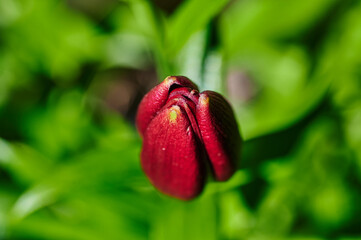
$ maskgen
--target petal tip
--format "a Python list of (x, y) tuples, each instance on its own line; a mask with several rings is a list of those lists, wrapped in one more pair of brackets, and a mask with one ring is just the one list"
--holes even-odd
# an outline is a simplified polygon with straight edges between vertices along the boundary
[(209, 98), (206, 94), (202, 93), (201, 92), (199, 99), (199, 103), (203, 106), (207, 106), (209, 103)]
[(176, 77), (174, 76), (169, 76), (165, 78), (163, 82), (167, 85), (169, 86), (175, 82), (176, 82)]

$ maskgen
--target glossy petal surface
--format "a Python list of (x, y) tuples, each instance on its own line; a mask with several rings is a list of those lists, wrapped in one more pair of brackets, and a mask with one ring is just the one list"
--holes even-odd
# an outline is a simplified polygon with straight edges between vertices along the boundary
[(203, 150), (197, 137), (192, 128), (187, 112), (181, 107), (177, 105), (172, 105), (161, 110), (157, 115), (150, 123), (145, 132), (144, 137), (144, 143), (141, 155), (141, 161), (143, 169), (152, 183), (157, 189), (166, 194), (180, 199), (187, 200), (194, 198), (202, 191), (206, 175), (205, 161), (202, 152)]
[(161, 84), (154, 88), (143, 98), (138, 109), (136, 124), (144, 141), (141, 156), (142, 168), (154, 186), (160, 191), (168, 195), (184, 200), (190, 200), (199, 195), (204, 187), (207, 171), (210, 168), (216, 181), (224, 181), (230, 178), (235, 171), (241, 148), (241, 139), (233, 111), (229, 103), (218, 93), (211, 91), (206, 91), (199, 93), (197, 86), (186, 77), (178, 76), (167, 77)]
[(196, 85), (187, 78), (182, 76), (173, 77), (175, 76), (171, 76), (166, 78), (163, 82), (155, 87), (148, 93), (144, 97), (139, 105), (136, 117), (136, 125), (142, 137), (146, 129), (150, 122), (162, 108), (166, 104), (169, 95), (172, 88), (183, 87), (188, 87), (192, 89), (198, 89)]
[(227, 101), (218, 93), (211, 91), (205, 91), (200, 94), (199, 101), (197, 105), (196, 116), (198, 122), (198, 126), (200, 130), (205, 148), (207, 152), (211, 165), (215, 179), (219, 181), (224, 181), (230, 178), (236, 169), (236, 164), (239, 159), (241, 144), (241, 139), (235, 117), (231, 107)]

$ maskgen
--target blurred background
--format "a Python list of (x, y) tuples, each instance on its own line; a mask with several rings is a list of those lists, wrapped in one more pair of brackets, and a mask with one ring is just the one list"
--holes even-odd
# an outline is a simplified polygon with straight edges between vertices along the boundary
[[(211, 239), (361, 239), (361, 1), (355, 0), (219, 0), (215, 1), (203, 0), (153, 0), (0, 0), (0, 239), (149, 239), (154, 240)], [(141, 170), (139, 162), (141, 140), (134, 127), (134, 118), (138, 103), (145, 93), (168, 75), (186, 75), (198, 84), (201, 90), (210, 89), (224, 94), (233, 106), (245, 141), (239, 171), (226, 183), (210, 182), (201, 196), (192, 202), (178, 201), (160, 194), (151, 186)]]

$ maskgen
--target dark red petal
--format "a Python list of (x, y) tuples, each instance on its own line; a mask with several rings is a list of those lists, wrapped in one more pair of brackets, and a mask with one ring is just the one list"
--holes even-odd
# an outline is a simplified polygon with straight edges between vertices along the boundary
[(194, 103), (194, 104), (198, 103), (199, 94), (198, 90), (193, 89), (188, 87), (179, 87), (181, 88), (177, 88), (172, 91), (171, 92), (168, 99), (169, 99), (168, 101), (174, 98), (178, 98), (183, 97), (184, 99), (184, 97), (188, 99)]
[(200, 94), (199, 101), (197, 105), (196, 117), (203, 141), (205, 147), (212, 167), (215, 179), (219, 181), (224, 181), (230, 178), (236, 169), (238, 160), (239, 162), (241, 143), (242, 142), (237, 123), (232, 109), (229, 103), (218, 93), (211, 91), (205, 91)]
[(199, 195), (203, 188), (206, 176), (204, 156), (198, 139), (193, 131), (190, 122), (184, 109), (176, 104), (172, 106), (163, 108), (151, 122), (145, 132), (144, 137), (143, 148), (141, 154), (141, 158), (142, 168), (152, 183), (157, 189), (166, 194), (184, 200), (189, 200)]
[(139, 105), (136, 117), (136, 125), (142, 137), (146, 129), (151, 120), (155, 117), (158, 112), (166, 104), (171, 88), (184, 87), (188, 87), (193, 89), (198, 90), (197, 86), (187, 78), (182, 76), (169, 76), (161, 83), (155, 87), (148, 93), (144, 97)]

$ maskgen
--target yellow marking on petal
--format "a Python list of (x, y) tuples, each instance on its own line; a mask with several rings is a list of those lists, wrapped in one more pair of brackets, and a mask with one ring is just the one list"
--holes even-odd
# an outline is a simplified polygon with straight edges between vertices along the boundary
[(177, 79), (173, 76), (169, 76), (165, 78), (164, 83), (168, 85), (169, 84), (171, 84), (175, 82), (176, 80)]
[(181, 114), (181, 112), (179, 106), (174, 106), (170, 108), (169, 116), (169, 120), (171, 123), (175, 123), (179, 114)]
[(199, 99), (200, 103), (200, 104), (204, 105), (208, 105), (209, 103), (209, 97), (205, 95), (201, 94)]

